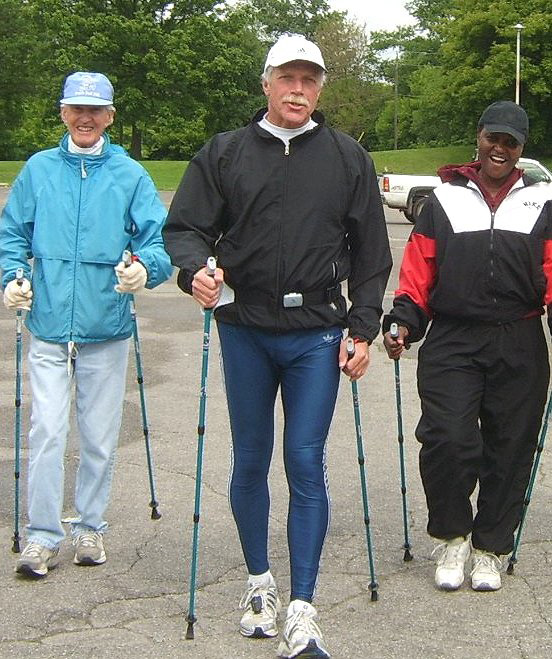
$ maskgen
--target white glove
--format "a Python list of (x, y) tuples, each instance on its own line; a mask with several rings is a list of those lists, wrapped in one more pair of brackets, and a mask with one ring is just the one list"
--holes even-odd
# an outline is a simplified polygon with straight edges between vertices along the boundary
[(32, 302), (33, 293), (31, 289), (31, 284), (28, 279), (24, 278), (20, 286), (16, 279), (11, 281), (5, 286), (3, 299), (5, 307), (9, 309), (26, 310), (30, 310)]
[(147, 280), (147, 269), (138, 261), (134, 261), (127, 268), (121, 260), (114, 269), (119, 283), (113, 288), (119, 293), (135, 293), (141, 290), (145, 287)]

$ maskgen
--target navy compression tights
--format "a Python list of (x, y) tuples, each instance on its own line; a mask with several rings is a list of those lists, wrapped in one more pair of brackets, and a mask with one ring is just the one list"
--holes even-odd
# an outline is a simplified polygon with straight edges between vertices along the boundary
[(233, 443), (233, 466), (230, 483), (230, 501), (249, 574), (261, 574), (269, 569), (267, 541), (270, 500), (267, 480), (274, 442), (274, 409), (277, 392), (280, 386), (285, 419), (283, 444), (284, 460), (290, 495), (287, 528), (291, 577), (291, 599), (313, 600), (321, 552), (329, 521), (329, 500), (326, 481), (325, 444), (335, 405), (339, 382), (338, 354), (341, 337), (341, 328), (302, 330), (277, 334), (249, 327), (231, 325), (218, 322)]

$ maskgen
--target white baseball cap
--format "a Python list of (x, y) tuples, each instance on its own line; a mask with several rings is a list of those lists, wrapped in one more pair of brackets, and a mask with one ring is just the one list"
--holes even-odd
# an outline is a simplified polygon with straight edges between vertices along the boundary
[(298, 60), (311, 62), (317, 65), (326, 71), (326, 69), (322, 54), (318, 46), (301, 35), (297, 34), (285, 34), (280, 37), (270, 49), (268, 53), (264, 68), (265, 74), (268, 67), (277, 67), (292, 61)]

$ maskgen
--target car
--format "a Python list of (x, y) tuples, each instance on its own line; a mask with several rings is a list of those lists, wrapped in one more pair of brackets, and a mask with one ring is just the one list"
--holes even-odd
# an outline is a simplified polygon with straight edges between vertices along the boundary
[[(429, 193), (442, 182), (438, 176), (410, 175), (386, 173), (379, 176), (380, 193), (383, 201), (388, 207), (400, 210), (410, 222), (415, 223), (421, 213)], [(552, 173), (541, 163), (537, 160), (528, 158), (520, 158), (517, 164), (532, 181), (551, 184), (551, 199), (552, 197)]]

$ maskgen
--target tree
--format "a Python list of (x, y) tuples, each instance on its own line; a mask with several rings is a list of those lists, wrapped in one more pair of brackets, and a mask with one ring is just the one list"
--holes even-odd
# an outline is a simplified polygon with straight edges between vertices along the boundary
[(32, 56), (34, 40), (30, 26), (28, 6), (18, 0), (0, 0), (0, 59), (1, 63), (0, 72), (0, 159), (19, 159), (21, 156), (12, 141), (13, 132), (22, 124), (22, 110), (26, 96), (32, 92), (35, 71), (33, 67)]
[(321, 96), (320, 107), (331, 124), (356, 138), (368, 149), (373, 150), (377, 147), (375, 119), (386, 100), (390, 97), (391, 92), (377, 80), (377, 61), (369, 46), (367, 34), (358, 23), (347, 20), (344, 14), (335, 12), (327, 17), (317, 28), (314, 39), (321, 48), (328, 71), (328, 77)]
[(267, 43), (275, 41), (277, 37), (286, 32), (302, 34), (312, 40), (318, 27), (331, 12), (328, 0), (242, 0), (243, 4), (249, 8), (252, 27), (257, 28), (261, 40)]

